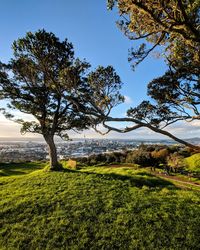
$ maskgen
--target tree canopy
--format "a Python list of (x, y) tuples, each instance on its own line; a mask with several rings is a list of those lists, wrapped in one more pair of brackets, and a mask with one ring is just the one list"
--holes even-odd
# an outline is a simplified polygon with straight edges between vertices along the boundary
[(129, 60), (134, 68), (146, 58), (151, 52), (156, 50), (160, 55), (164, 57), (169, 68), (164, 75), (153, 80), (148, 84), (147, 93), (152, 100), (145, 100), (137, 106), (128, 110), (126, 121), (132, 121), (138, 125), (119, 131), (122, 132), (133, 130), (139, 127), (147, 127), (156, 132), (164, 134), (181, 143), (199, 150), (200, 149), (174, 136), (164, 129), (169, 125), (178, 121), (187, 121), (200, 120), (200, 112), (199, 108), (200, 102), (200, 1), (177, 0), (165, 1), (159, 0), (153, 1), (149, 0), (145, 1), (141, 0), (108, 0), (108, 8), (112, 9), (117, 4), (121, 20), (118, 21), (118, 26), (129, 39), (141, 41), (139, 48), (131, 48), (129, 52)]
[(130, 61), (134, 60), (134, 65), (140, 63), (143, 59), (147, 57), (152, 50), (159, 47), (159, 51), (164, 54), (165, 58), (170, 61), (181, 57), (181, 50), (187, 50), (192, 56), (194, 62), (199, 62), (199, 55), (196, 53), (199, 48), (200, 38), (200, 0), (172, 0), (168, 1), (158, 0), (154, 1), (150, 0), (108, 0), (108, 8), (112, 9), (116, 3), (121, 17), (121, 18), (117, 23), (122, 32), (131, 40), (140, 40), (141, 42), (139, 49), (131, 49), (129, 56)]
[[(101, 119), (96, 120), (92, 114), (88, 118), (86, 111), (98, 112), (107, 116), (112, 107), (121, 101), (121, 95), (118, 93), (122, 83), (112, 66), (104, 67), (99, 67), (93, 71), (90, 70), (90, 64), (75, 57), (73, 46), (67, 39), (61, 41), (55, 35), (44, 30), (40, 30), (34, 33), (28, 32), (24, 38), (19, 39), (13, 43), (14, 58), (12, 58), (8, 64), (1, 63), (0, 68), (0, 98), (8, 101), (8, 106), (6, 110), (2, 109), (3, 113), (9, 118), (21, 124), (22, 126), (21, 133), (30, 132), (42, 134), (49, 147), (51, 169), (58, 168), (57, 154), (54, 139), (55, 135), (68, 140), (68, 134), (69, 130), (82, 130), (100, 122)], [(18, 110), (24, 113), (33, 115), (34, 121), (25, 121), (22, 119), (17, 119), (11, 114), (9, 110)]]

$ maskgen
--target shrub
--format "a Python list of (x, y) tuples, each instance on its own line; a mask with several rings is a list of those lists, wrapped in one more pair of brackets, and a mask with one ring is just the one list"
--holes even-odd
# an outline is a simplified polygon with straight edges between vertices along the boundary
[(90, 157), (79, 157), (75, 159), (82, 164), (90, 166), (94, 165), (105, 164), (109, 164), (114, 162), (117, 163), (124, 163), (126, 159), (127, 153), (128, 152), (111, 152), (113, 153), (108, 153), (93, 155), (88, 156)]
[(196, 153), (198, 154), (195, 154), (191, 156), (184, 159), (185, 167), (187, 170), (197, 174), (200, 175), (200, 153)]
[(179, 153), (179, 154), (185, 158), (186, 157), (188, 157), (194, 154), (194, 152), (191, 148), (185, 147), (184, 148), (180, 148)]
[(128, 154), (126, 158), (126, 162), (129, 163), (133, 163), (138, 164), (144, 166), (149, 166), (154, 164), (153, 159), (150, 152), (142, 150), (143, 149), (137, 149), (139, 150), (135, 150), (129, 153)]
[(77, 167), (77, 161), (69, 159), (67, 163), (68, 167), (74, 169), (78, 168)]
[(183, 169), (184, 165), (184, 160), (183, 156), (181, 156), (178, 152), (174, 152), (176, 153), (170, 154), (167, 158), (167, 163), (169, 167), (170, 167), (173, 172), (179, 172), (177, 171)]
[(161, 164), (166, 164), (167, 160), (167, 156), (169, 155), (169, 152), (167, 148), (165, 148), (161, 149), (156, 151), (156, 150), (152, 152), (151, 153), (152, 158), (153, 158), (156, 165), (159, 166)]
[(124, 163), (126, 160), (127, 153), (125, 152), (112, 152), (114, 153), (106, 154), (106, 163), (111, 163), (115, 162), (120, 163)]

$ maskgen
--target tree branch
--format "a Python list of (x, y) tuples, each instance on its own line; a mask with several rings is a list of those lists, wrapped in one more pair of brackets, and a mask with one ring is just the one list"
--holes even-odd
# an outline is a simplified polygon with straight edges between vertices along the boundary
[(129, 132), (134, 130), (140, 127), (145, 127), (157, 133), (162, 134), (178, 142), (195, 150), (199, 152), (200, 152), (200, 147), (187, 142), (187, 141), (181, 139), (173, 135), (169, 132), (165, 130), (161, 129), (157, 127), (155, 127), (150, 124), (146, 124), (135, 119), (129, 118), (116, 118), (108, 117), (107, 120), (108, 121), (126, 122), (133, 122), (137, 124), (137, 125), (121, 130), (118, 129), (107, 125), (107, 128), (109, 128), (111, 132), (111, 130), (116, 131), (122, 133)]

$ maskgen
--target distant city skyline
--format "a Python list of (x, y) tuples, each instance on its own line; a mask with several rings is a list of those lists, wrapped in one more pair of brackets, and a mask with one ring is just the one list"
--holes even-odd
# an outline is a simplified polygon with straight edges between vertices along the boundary
[[(28, 30), (34, 32), (40, 29), (45, 29), (50, 32), (52, 32), (62, 40), (66, 38), (73, 43), (75, 50), (75, 55), (90, 62), (94, 69), (99, 65), (113, 65), (119, 75), (124, 83), (122, 93), (125, 97), (125, 103), (116, 108), (111, 114), (115, 117), (124, 117), (126, 112), (129, 107), (138, 105), (144, 99), (149, 99), (146, 95), (146, 87), (149, 81), (165, 72), (166, 66), (163, 59), (157, 59), (152, 56), (146, 60), (133, 72), (128, 62), (128, 49), (133, 45), (132, 41), (130, 41), (120, 32), (115, 23), (118, 18), (117, 10), (112, 11), (108, 11), (106, 5), (106, 0), (101, 1), (85, 0), (86, 1), (78, 0), (69, 1), (61, 0), (56, 2), (52, 0), (28, 0), (20, 0), (18, 1), (9, 0), (1, 2), (1, 19), (2, 23), (0, 33), (0, 61), (4, 62), (8, 62), (12, 56), (12, 51), (11, 46), (14, 40), (24, 36)], [(168, 138), (146, 129), (140, 129), (126, 134), (120, 134), (113, 132), (104, 137), (91, 130), (85, 131), (81, 134), (69, 133), (72, 138), (83, 137), (85, 133), (88, 138), (130, 138), (134, 139), (147, 138)], [(183, 138), (197, 137), (200, 133), (199, 124), (196, 123), (191, 124), (185, 123), (180, 126), (180, 124), (173, 125), (167, 130)], [(20, 132), (20, 126), (6, 119), (0, 113), (0, 137), (21, 137)], [(25, 137), (37, 137), (37, 135), (26, 134)], [(0, 107), (5, 106), (5, 102), (1, 101)], [(117, 124), (118, 127), (122, 127), (122, 124)], [(134, 46), (139, 45), (134, 41)], [(25, 115), (22, 116), (31, 119)]]

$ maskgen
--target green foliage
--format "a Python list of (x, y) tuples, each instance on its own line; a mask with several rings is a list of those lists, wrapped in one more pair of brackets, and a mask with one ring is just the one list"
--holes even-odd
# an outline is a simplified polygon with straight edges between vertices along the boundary
[[(29, 132), (42, 134), (49, 147), (50, 167), (58, 169), (56, 149), (54, 142), (54, 136), (56, 135), (64, 139), (69, 139), (68, 134), (69, 129), (82, 130), (100, 123), (110, 112), (112, 108), (123, 101), (123, 97), (119, 93), (122, 83), (119, 77), (112, 66), (104, 67), (100, 66), (94, 71), (89, 72), (90, 64), (75, 57), (74, 52), (73, 45), (66, 39), (62, 41), (52, 33), (44, 30), (38, 30), (36, 33), (28, 32), (25, 37), (13, 42), (13, 49), (14, 57), (7, 65), (0, 63), (0, 99), (6, 99), (9, 103), (6, 110), (1, 109), (6, 117), (22, 124), (21, 133)], [(32, 115), (34, 119), (31, 121), (25, 121), (22, 119), (14, 119), (12, 114), (9, 113), (10, 110), (18, 110), (24, 113)]]
[(126, 160), (126, 162), (131, 163), (133, 163), (144, 166), (150, 166), (155, 163), (154, 162), (150, 152), (148, 151), (146, 151), (142, 149), (137, 149), (139, 150), (135, 150), (129, 153), (128, 154)]
[(184, 159), (185, 165), (186, 165), (186, 169), (192, 172), (200, 174), (200, 153), (198, 153)]
[(124, 163), (126, 160), (127, 152), (111, 152), (113, 153), (101, 154), (92, 155), (88, 157), (80, 157), (76, 158), (77, 161), (86, 165), (93, 166), (91, 165), (108, 164), (116, 162), (119, 164), (120, 163)]
[[(116, 5), (119, 11), (120, 19), (118, 22), (118, 26), (125, 35), (127, 37), (131, 40), (142, 40), (138, 49), (131, 49), (129, 59), (130, 61), (135, 60), (133, 65), (136, 65), (145, 59), (149, 55), (152, 50), (159, 47), (157, 55), (164, 55), (170, 63), (176, 61), (180, 61), (184, 59), (185, 54), (191, 56), (193, 62), (199, 62), (199, 55), (195, 52), (198, 51), (200, 41), (199, 20), (199, 16), (200, 4), (199, 0), (195, 1), (189, 1), (183, 0), (179, 1), (173, 0), (168, 1), (156, 0), (155, 1), (149, 0), (144, 1), (140, 0), (108, 0), (108, 8), (111, 9)], [(149, 47), (149, 43), (154, 44)]]
[[(1, 218), (0, 225), (0, 249), (7, 249), (110, 249), (178, 249), (183, 250), (200, 248), (199, 236), (200, 218), (200, 200), (198, 192), (179, 190), (167, 181), (152, 176), (143, 170), (136, 170), (128, 168), (120, 168), (90, 167), (78, 171), (66, 170), (62, 172), (47, 172), (40, 170), (21, 176), (9, 176), (0, 178), (0, 214)], [(39, 168), (41, 164), (36, 164)]]
[(9, 109), (15, 109), (33, 115), (36, 120), (27, 122), (20, 119), (15, 120), (22, 125), (22, 133), (29, 132), (39, 133), (43, 135), (49, 135), (47, 134), (57, 135), (63, 138), (67, 138), (66, 131), (72, 128), (82, 129), (87, 126), (80, 114), (74, 112), (72, 100), (69, 99), (73, 95), (74, 99), (78, 95), (78, 91), (84, 86), (86, 70), (91, 66), (86, 62), (75, 58), (74, 55), (73, 45), (67, 39), (60, 41), (53, 33), (49, 33), (44, 30), (38, 30), (36, 33), (28, 32), (25, 37), (14, 41), (13, 46), (14, 57), (7, 66), (3, 67), (2, 71), (7, 73), (7, 79), (0, 78), (0, 90), (1, 94), (4, 98), (8, 98), (10, 102), (8, 106)]
[(179, 121), (190, 121), (199, 120), (199, 108), (200, 98), (199, 94), (200, 88), (200, 52), (200, 1), (172, 0), (168, 1), (158, 0), (153, 1), (151, 0), (107, 0), (108, 8), (111, 9), (117, 6), (120, 17), (117, 25), (129, 40), (136, 40), (140, 42), (139, 48), (131, 48), (129, 51), (129, 60), (134, 68), (152, 53), (156, 48), (158, 56), (163, 56), (168, 66), (168, 69), (163, 76), (153, 79), (148, 85), (147, 93), (153, 100), (143, 101), (136, 107), (130, 108), (127, 112), (129, 119), (125, 120), (140, 125), (138, 126), (132, 126), (124, 131), (134, 130), (140, 127), (147, 127), (155, 132), (163, 134), (185, 145), (194, 149), (200, 150), (200, 147), (190, 144), (163, 129), (168, 126)]
[(185, 164), (184, 163), (184, 159), (182, 155), (181, 157), (181, 155), (177, 153), (172, 153), (174, 154), (170, 154), (167, 158), (168, 167), (169, 166), (174, 170), (172, 171), (177, 172), (178, 168), (179, 170), (184, 168)]
[[(181, 149), (180, 150), (179, 148), (178, 153), (185, 158), (190, 156), (195, 153), (194, 152), (191, 148), (190, 148), (186, 147)], [(175, 153), (177, 150), (174, 151), (174, 152)]]
[(155, 161), (156, 166), (157, 165), (161, 164), (165, 164), (167, 159), (167, 157), (169, 154), (169, 152), (167, 148), (163, 148), (163, 149), (153, 151), (152, 153), (151, 151), (151, 155)]
[(106, 154), (106, 163), (112, 163), (116, 162), (120, 163), (124, 163), (126, 159), (127, 153), (128, 152), (111, 152), (113, 153)]

